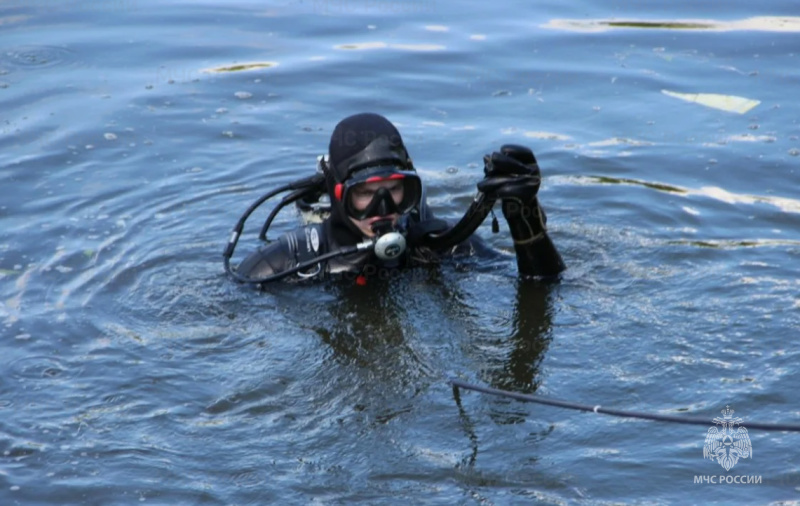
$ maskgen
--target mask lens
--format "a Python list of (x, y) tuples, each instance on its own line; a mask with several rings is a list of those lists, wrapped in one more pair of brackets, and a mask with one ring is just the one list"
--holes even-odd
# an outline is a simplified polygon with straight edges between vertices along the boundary
[(377, 199), (387, 200), (387, 196), (395, 206), (400, 205), (403, 200), (405, 192), (404, 183), (400, 180), (396, 179), (394, 180), (384, 180), (367, 183), (361, 183), (354, 186), (350, 192), (351, 204), (354, 209), (358, 212), (363, 212)]
[(346, 188), (343, 197), (344, 203), (349, 215), (357, 219), (363, 219), (376, 216), (386, 216), (392, 214), (405, 214), (418, 205), (421, 191), (420, 181), (414, 173), (396, 173), (376, 175), (352, 182)]

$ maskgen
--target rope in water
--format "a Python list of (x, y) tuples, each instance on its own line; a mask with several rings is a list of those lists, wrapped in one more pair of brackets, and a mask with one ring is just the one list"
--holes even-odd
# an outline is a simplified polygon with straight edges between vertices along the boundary
[[(449, 379), (456, 401), (460, 402), (459, 388), (512, 399), (524, 402), (529, 402), (576, 410), (627, 418), (635, 418), (666, 422), (699, 425), (706, 425), (713, 424), (713, 421), (706, 418), (655, 414), (606, 408), (599, 405), (588, 405), (555, 399), (551, 399), (471, 384), (457, 379)], [(742, 425), (749, 429), (773, 431), (800, 432), (800, 424), (782, 424), (750, 422)]]

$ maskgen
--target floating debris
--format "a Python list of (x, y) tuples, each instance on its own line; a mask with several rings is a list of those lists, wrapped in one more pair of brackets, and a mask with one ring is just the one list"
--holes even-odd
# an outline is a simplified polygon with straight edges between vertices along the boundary
[(684, 93), (674, 92), (667, 90), (661, 90), (663, 94), (686, 101), (695, 103), (720, 110), (742, 114), (746, 113), (761, 103), (760, 101), (731, 95), (714, 94), (704, 93)]
[(726, 31), (756, 31), (779, 32), (800, 32), (800, 17), (792, 16), (763, 16), (731, 21), (722, 21), (707, 19), (694, 20), (690, 19), (682, 20), (637, 20), (633, 19), (625, 20), (601, 19), (591, 20), (569, 19), (554, 19), (541, 26), (545, 28), (573, 31), (598, 32), (616, 29), (634, 29)]
[(787, 213), (800, 214), (800, 199), (772, 196), (737, 193), (731, 192), (720, 187), (706, 186), (699, 188), (692, 188), (634, 179), (630, 178), (615, 178), (604, 176), (569, 176), (562, 179), (574, 184), (584, 185), (593, 184), (614, 184), (640, 186), (664, 192), (685, 196), (697, 196), (709, 198), (729, 204), (745, 204), (749, 205), (760, 204), (771, 205)]
[(252, 62), (248, 63), (244, 63), (211, 68), (202, 70), (201, 72), (210, 73), (237, 72), (259, 70), (259, 69), (270, 68), (278, 66), (278, 62)]

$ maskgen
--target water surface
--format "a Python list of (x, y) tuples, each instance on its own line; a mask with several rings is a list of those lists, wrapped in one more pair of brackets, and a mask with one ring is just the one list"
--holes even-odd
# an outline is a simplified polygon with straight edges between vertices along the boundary
[[(745, 420), (797, 422), (799, 287), (800, 160), (798, 34), (794, 3), (704, 3), (512, 2), (503, 6), (426, 0), (257, 2), (111, 0), (106, 2), (0, 2), (0, 322), (0, 497), (2, 504), (350, 504), (697, 503), (775, 503), (797, 499), (800, 489), (796, 435), (750, 431), (754, 458), (741, 460), (730, 472), (702, 457), (706, 428), (602, 417), (464, 393), (460, 410), (445, 379), (455, 376), (476, 383), (616, 408), (714, 418), (729, 404)], [(508, 142), (525, 143), (535, 150), (545, 177), (541, 194), (553, 238), (569, 266), (560, 285), (545, 286), (517, 281), (514, 261), (465, 261), (367, 286), (274, 286), (262, 293), (236, 284), (222, 274), (221, 253), (235, 220), (253, 200), (271, 188), (311, 173), (337, 121), (362, 110), (383, 113), (399, 126), (439, 215), (454, 221), (466, 208), (482, 175), (482, 156)], [(759, 101), (744, 115), (682, 100), (664, 92), (720, 94)], [(761, 476), (760, 485), (695, 485), (698, 475)], [(513, 251), (507, 231), (494, 235), (487, 224), (477, 232), (502, 253)], [(288, 211), (277, 220), (275, 233), (294, 227), (298, 218)], [(239, 248), (253, 249), (263, 210)]]

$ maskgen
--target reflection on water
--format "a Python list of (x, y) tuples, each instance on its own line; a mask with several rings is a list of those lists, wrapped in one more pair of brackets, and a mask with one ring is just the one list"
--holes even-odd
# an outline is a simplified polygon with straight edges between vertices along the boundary
[(347, 50), (361, 50), (384, 49), (393, 49), (407, 51), (418, 51), (422, 52), (431, 51), (442, 51), (446, 49), (446, 47), (442, 45), (428, 44), (402, 44), (378, 42), (366, 42), (362, 43), (358, 43), (342, 44), (334, 46), (334, 49)]
[(543, 284), (521, 281), (517, 284), (515, 302), (508, 312), (503, 315), (508, 320), (502, 325), (508, 329), (507, 335), (501, 336), (493, 344), (505, 351), (497, 357), (492, 353), (486, 353), (487, 365), (486, 378), (481, 378), (487, 383), (496, 388), (532, 393), (536, 391), (541, 380), (539, 373), (540, 366), (545, 357), (545, 353), (552, 338), (552, 320), (554, 313), (553, 298), (557, 285)]
[(0, 16), (0, 26), (9, 25), (18, 23), (22, 23), (31, 18), (27, 15), (13, 15), (11, 16)]

